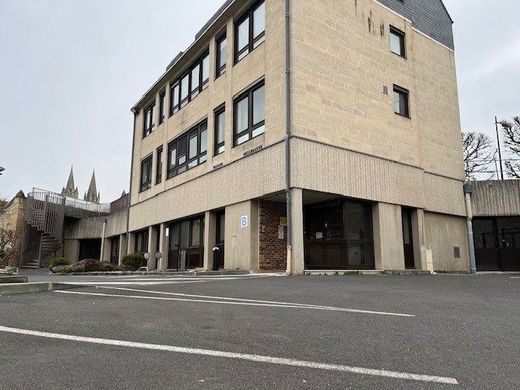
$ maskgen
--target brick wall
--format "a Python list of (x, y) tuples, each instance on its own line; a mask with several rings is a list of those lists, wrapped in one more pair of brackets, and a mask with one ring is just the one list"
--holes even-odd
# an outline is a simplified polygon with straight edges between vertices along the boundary
[(259, 208), (259, 224), (260, 228), (259, 235), (259, 269), (266, 271), (286, 271), (286, 227), (283, 228), (284, 238), (280, 240), (279, 235), (280, 218), (286, 218), (286, 207), (285, 203), (261, 201)]

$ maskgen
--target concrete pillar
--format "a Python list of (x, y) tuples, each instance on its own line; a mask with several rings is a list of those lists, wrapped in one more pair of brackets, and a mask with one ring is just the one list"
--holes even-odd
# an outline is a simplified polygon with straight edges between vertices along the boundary
[(159, 251), (161, 252), (162, 256), (158, 264), (158, 270), (164, 271), (168, 268), (169, 238), (166, 234), (167, 232), (167, 228), (166, 224), (162, 223), (159, 227)]
[(415, 209), (412, 214), (412, 232), (414, 251), (414, 257), (415, 265), (417, 270), (428, 270), (426, 259), (426, 238), (424, 222), (424, 209)]
[(288, 252), (287, 273), (294, 275), (299, 275), (304, 274), (305, 269), (304, 260), (304, 232), (303, 209), (303, 193), (302, 189), (295, 188), (291, 190), (291, 198), (292, 202), (291, 207), (291, 215), (292, 219), (291, 230), (291, 238), (292, 244), (290, 250)]
[(102, 258), (102, 261), (106, 262), (110, 262), (111, 258), (111, 254), (112, 240), (109, 238), (105, 238), (104, 242)]
[(258, 236), (259, 223), (258, 212), (258, 203), (255, 201), (248, 201), (239, 203), (226, 207), (225, 240), (225, 268), (233, 270), (237, 269), (244, 270), (258, 270), (259, 237)]
[(121, 234), (119, 237), (119, 247), (118, 264), (121, 265), (122, 265), (122, 261), (124, 257), (127, 253), (127, 247), (126, 236), (125, 234)]
[(375, 257), (375, 266), (376, 270), (405, 270), (404, 247), (401, 208), (399, 205), (388, 204), (380, 202), (374, 205), (373, 210), (374, 251)]
[(216, 241), (216, 213), (209, 211), (205, 213), (204, 228), (204, 243), (203, 241), (204, 249), (204, 270), (213, 270), (213, 253), (212, 249), (215, 247)]
[(157, 235), (158, 233), (156, 227), (152, 226), (149, 227), (148, 240), (148, 252), (150, 255), (150, 257), (148, 261), (148, 268), (151, 270), (155, 270), (157, 267), (156, 253), (158, 252), (157, 243)]
[(127, 242), (127, 254), (134, 254), (135, 252), (135, 241), (136, 237), (135, 233), (130, 232), (128, 233)]

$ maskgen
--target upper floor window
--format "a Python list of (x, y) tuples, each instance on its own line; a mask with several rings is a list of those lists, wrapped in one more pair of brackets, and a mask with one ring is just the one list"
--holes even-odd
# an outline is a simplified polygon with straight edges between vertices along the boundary
[(141, 162), (140, 183), (140, 192), (146, 191), (147, 190), (151, 188), (152, 176), (152, 156), (150, 156), (146, 158)]
[(184, 73), (182, 77), (171, 85), (170, 94), (170, 116), (178, 111), (192, 100), (208, 86), (209, 82), (209, 54), (207, 53), (198, 60)]
[(182, 135), (168, 144), (168, 178), (171, 178), (203, 163), (207, 160), (207, 121), (203, 121), (191, 129), (186, 133)]
[(158, 184), (162, 182), (163, 159), (163, 147), (161, 146), (157, 149), (156, 166), (156, 184)]
[(153, 132), (154, 124), (153, 116), (154, 112), (155, 103), (153, 103), (144, 110), (144, 119), (143, 134), (143, 138), (149, 135)]
[(227, 55), (227, 38), (225, 33), (217, 38), (216, 45), (216, 79), (224, 73), (226, 69)]
[(393, 90), (394, 94), (394, 111), (396, 114), (404, 116), (410, 118), (409, 99), (409, 91), (405, 89), (395, 85), (394, 86)]
[(263, 81), (234, 100), (234, 146), (240, 145), (264, 133), (265, 131), (265, 85)]
[(215, 119), (214, 124), (215, 122), (214, 145), (214, 156), (219, 155), (225, 151), (225, 107), (221, 107), (215, 111)]
[(392, 52), (402, 57), (406, 57), (406, 44), (405, 33), (398, 29), (390, 25), (390, 47)]
[(164, 91), (162, 91), (159, 96), (159, 125), (163, 123), (165, 118), (165, 102), (166, 92)]
[(265, 39), (265, 1), (261, 1), (257, 3), (242, 16), (235, 24), (235, 63), (241, 60), (262, 43)]

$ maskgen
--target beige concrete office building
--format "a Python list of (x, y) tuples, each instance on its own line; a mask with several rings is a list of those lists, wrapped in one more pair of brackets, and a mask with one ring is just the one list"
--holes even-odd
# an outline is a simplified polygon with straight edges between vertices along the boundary
[(135, 118), (127, 244), (129, 252), (161, 253), (158, 269), (214, 268), (212, 248), (219, 248), (216, 267), (228, 269), (263, 270), (288, 270), (296, 275), (308, 270), (403, 270), (470, 271), (463, 188), (463, 165), (452, 22), (441, 0), (289, 0), (227, 1), (197, 35), (192, 45), (174, 59), (165, 72), (132, 108)]

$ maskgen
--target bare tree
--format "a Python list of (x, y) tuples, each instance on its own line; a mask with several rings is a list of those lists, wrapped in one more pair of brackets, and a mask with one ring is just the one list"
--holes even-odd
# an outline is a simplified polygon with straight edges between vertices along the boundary
[(490, 137), (483, 133), (477, 132), (462, 132), (462, 138), (464, 155), (465, 175), (466, 180), (475, 180), (477, 174), (488, 174), (493, 172), (490, 169), (490, 165), (495, 157), (496, 153), (496, 150)]
[(511, 158), (506, 161), (505, 164), (509, 177), (520, 179), (520, 117), (517, 116), (512, 119), (512, 121), (502, 121), (501, 124), (502, 128), (503, 136), (505, 140), (505, 144), (508, 152)]
[(14, 258), (17, 254), (16, 245), (16, 236), (15, 231), (2, 228), (0, 228), (0, 267), (8, 265), (10, 260)]

